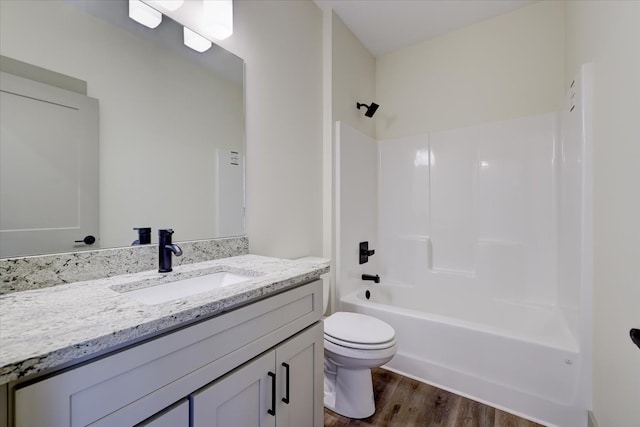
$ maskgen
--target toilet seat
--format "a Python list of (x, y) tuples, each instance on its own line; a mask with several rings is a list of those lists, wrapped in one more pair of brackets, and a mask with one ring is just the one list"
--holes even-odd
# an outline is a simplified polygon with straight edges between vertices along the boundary
[(391, 326), (380, 320), (363, 314), (347, 312), (337, 312), (324, 320), (324, 339), (341, 347), (364, 350), (375, 350), (389, 348), (395, 345), (395, 332)]
[(329, 342), (336, 345), (347, 348), (363, 350), (373, 350), (386, 349), (391, 347), (396, 344), (396, 339), (394, 338), (391, 340), (386, 342), (375, 344), (370, 344), (356, 343), (337, 339), (329, 335), (325, 334), (324, 339)]
[[(332, 342), (325, 339), (324, 343), (325, 355), (329, 352), (331, 354), (327, 357), (339, 365), (345, 365), (345, 358), (350, 359), (350, 365), (355, 364), (357, 365), (363, 363), (368, 364), (371, 360), (389, 359), (396, 353), (397, 349), (395, 341), (388, 347), (377, 349), (361, 349), (350, 347), (346, 347), (332, 343)], [(379, 366), (386, 362), (380, 362)]]

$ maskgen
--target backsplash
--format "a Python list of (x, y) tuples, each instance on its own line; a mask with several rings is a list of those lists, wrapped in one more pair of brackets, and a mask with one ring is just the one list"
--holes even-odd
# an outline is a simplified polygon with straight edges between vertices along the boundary
[[(90, 280), (124, 274), (135, 273), (158, 268), (158, 245), (146, 245), (129, 247), (15, 258), (0, 259), (0, 274), (2, 278), (0, 285), (0, 295), (20, 291), (44, 288), (72, 282)], [(240, 237), (178, 242), (183, 251), (183, 256), (173, 258), (174, 265), (188, 264), (228, 257), (248, 254), (248, 238)]]

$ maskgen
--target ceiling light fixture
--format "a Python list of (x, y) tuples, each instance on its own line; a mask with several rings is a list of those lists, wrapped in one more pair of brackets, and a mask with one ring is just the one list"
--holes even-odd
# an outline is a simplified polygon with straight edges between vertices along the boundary
[(186, 27), (184, 27), (183, 32), (184, 44), (192, 49), (197, 51), (201, 53), (207, 50), (212, 47), (212, 42), (203, 37)]
[(210, 36), (218, 40), (224, 40), (233, 34), (233, 4), (232, 0), (203, 0), (203, 16), (205, 32)]
[(151, 7), (143, 3), (139, 0), (129, 0), (129, 17), (139, 23), (149, 28), (155, 28), (161, 23), (162, 19), (162, 14)]

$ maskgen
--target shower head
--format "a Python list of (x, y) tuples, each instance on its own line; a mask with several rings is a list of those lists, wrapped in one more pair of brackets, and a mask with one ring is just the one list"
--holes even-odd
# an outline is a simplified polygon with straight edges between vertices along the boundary
[(379, 106), (379, 105), (373, 102), (372, 101), (371, 105), (361, 104), (363, 103), (357, 103), (357, 109), (361, 109), (361, 107), (367, 107), (367, 111), (365, 112), (365, 116), (368, 117), (373, 117)]

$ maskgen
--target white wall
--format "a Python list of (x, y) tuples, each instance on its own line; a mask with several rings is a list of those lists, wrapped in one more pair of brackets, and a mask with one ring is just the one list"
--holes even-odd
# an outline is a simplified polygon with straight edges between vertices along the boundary
[(428, 131), (448, 129), (560, 110), (563, 100), (564, 39), (563, 26), (563, 3), (555, 1), (543, 1), (376, 58), (376, 97), (382, 109), (376, 116), (376, 138), (383, 139), (421, 134)]
[(331, 88), (332, 98), (332, 110), (333, 122), (340, 121), (347, 123), (364, 134), (374, 138), (375, 134), (374, 120), (364, 116), (365, 108), (358, 110), (356, 106), (357, 102), (369, 105), (374, 100), (375, 82), (375, 58), (361, 43), (336, 14), (332, 11), (332, 84)]
[(640, 2), (628, 1), (567, 1), (566, 6), (566, 84), (570, 83), (581, 63), (593, 61), (595, 78), (594, 145), (594, 276), (593, 411), (600, 427), (630, 427), (640, 425), (640, 351), (629, 340), (629, 328), (640, 328), (640, 271), (637, 266), (640, 255), (640, 146), (640, 111), (638, 104), (640, 97), (640, 54), (638, 49), (640, 37)]
[(379, 274), (379, 255), (375, 254), (364, 264), (359, 264), (359, 242), (369, 241), (369, 248), (378, 251), (377, 225), (378, 217), (378, 142), (345, 123), (337, 123), (336, 128), (336, 154), (337, 182), (340, 188), (336, 189), (337, 207), (336, 223), (337, 249), (336, 259), (338, 294), (345, 295), (366, 284), (373, 284), (373, 282), (362, 282), (361, 274)]
[[(131, 228), (149, 226), (154, 229), (153, 241), (157, 240), (155, 229), (173, 227), (176, 231), (175, 239), (186, 240), (215, 236), (214, 173), (217, 146), (241, 151), (243, 130), (242, 86), (216, 76), (201, 66), (159, 46), (103, 21), (63, 2), (3, 2), (0, 44), (3, 55), (87, 81), (89, 97), (98, 98), (100, 113), (100, 247), (127, 246), (138, 236)], [(211, 102), (212, 97), (224, 102)]]
[[(555, 160), (558, 177), (556, 202), (557, 206), (558, 254), (557, 258), (559, 287), (558, 292), (558, 302), (576, 334), (581, 333), (582, 348), (590, 348), (592, 315), (591, 298), (593, 288), (591, 275), (583, 273), (592, 269), (593, 259), (586, 259), (585, 254), (593, 254), (592, 239), (593, 194), (592, 183), (593, 179), (592, 150), (593, 142), (591, 114), (593, 107), (593, 85), (590, 72), (591, 66), (586, 64), (584, 71), (574, 77), (575, 79), (567, 88), (566, 103), (560, 113), (562, 123)], [(587, 321), (581, 322), (579, 318), (581, 310)]]
[(241, 1), (234, 1), (234, 34), (219, 44), (246, 60), (246, 164), (247, 230), (251, 253), (288, 258), (322, 254), (322, 235), (323, 225), (322, 210), (323, 112), (322, 53), (322, 12), (312, 1), (283, 2), (279, 1)]
[[(324, 256), (336, 260), (336, 256), (339, 251), (334, 241), (335, 231), (334, 224), (336, 219), (333, 207), (336, 200), (334, 184), (335, 168), (334, 162), (336, 151), (336, 133), (335, 124), (340, 121), (373, 138), (375, 131), (374, 120), (364, 116), (364, 111), (356, 108), (357, 102), (368, 104), (374, 100), (375, 80), (375, 58), (362, 44), (331, 9), (324, 10), (325, 27), (324, 66), (325, 102), (324, 169), (324, 193), (323, 200), (325, 216), (324, 239)], [(336, 262), (334, 262), (331, 274), (332, 289), (331, 308), (335, 307)]]

